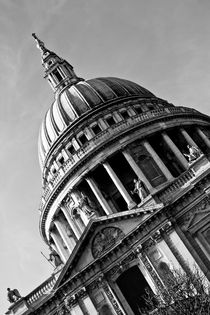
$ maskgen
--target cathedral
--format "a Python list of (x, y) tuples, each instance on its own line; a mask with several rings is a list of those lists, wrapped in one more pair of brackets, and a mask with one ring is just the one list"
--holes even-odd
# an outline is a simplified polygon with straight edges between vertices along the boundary
[(40, 205), (40, 233), (43, 240), (49, 247), (50, 251), (49, 261), (54, 265), (53, 275), (23, 298), (14, 293), (11, 297), (11, 305), (6, 314), (26, 315), (30, 314), (39, 315), (141, 315), (145, 302), (143, 298), (146, 291), (156, 292), (157, 288), (165, 285), (166, 274), (177, 268), (187, 273), (195, 267), (210, 281), (210, 117), (194, 109), (181, 106), (175, 106), (136, 83), (116, 77), (102, 77), (86, 80), (77, 76), (71, 64), (46, 47), (34, 33), (33, 36), (40, 51), (44, 74), (54, 93), (54, 99), (42, 122), (39, 137), (39, 158), (42, 175), (42, 195)]

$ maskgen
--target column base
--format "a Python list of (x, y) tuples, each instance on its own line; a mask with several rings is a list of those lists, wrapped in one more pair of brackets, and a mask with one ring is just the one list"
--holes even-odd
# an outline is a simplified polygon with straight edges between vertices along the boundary
[(132, 204), (131, 202), (128, 206), (128, 210), (132, 210), (132, 209), (137, 207), (137, 205), (134, 201)]

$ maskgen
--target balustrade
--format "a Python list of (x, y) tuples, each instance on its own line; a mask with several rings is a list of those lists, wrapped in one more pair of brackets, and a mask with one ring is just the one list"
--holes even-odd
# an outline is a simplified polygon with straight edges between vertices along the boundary
[(156, 196), (163, 202), (165, 202), (169, 200), (172, 196), (175, 196), (176, 192), (179, 192), (181, 187), (186, 186), (184, 185), (190, 184), (190, 182), (194, 180), (195, 176), (193, 169), (190, 169), (182, 174), (170, 184), (162, 191), (157, 192)]
[(48, 279), (44, 282), (38, 287), (34, 290), (28, 295), (25, 298), (26, 301), (28, 305), (30, 305), (37, 301), (40, 298), (48, 293), (50, 293), (56, 281), (56, 278), (54, 274), (53, 276)]

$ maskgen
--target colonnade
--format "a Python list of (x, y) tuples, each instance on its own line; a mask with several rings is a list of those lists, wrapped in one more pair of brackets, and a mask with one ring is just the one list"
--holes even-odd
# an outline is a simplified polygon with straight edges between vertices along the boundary
[[(53, 228), (50, 234), (54, 244), (63, 261), (64, 261), (65, 263), (76, 244), (77, 239), (79, 239), (90, 219), (90, 218), (82, 212), (78, 211), (72, 215), (71, 207), (69, 207), (65, 202), (60, 205), (60, 210), (63, 216), (57, 215), (53, 222)], [(102, 161), (101, 164), (126, 204), (128, 209), (134, 209), (137, 205), (123, 183), (107, 159), (106, 161)], [(84, 179), (95, 198), (103, 210), (105, 215), (109, 215), (115, 212), (114, 206), (109, 203), (104, 196), (93, 176), (89, 175)], [(141, 168), (137, 163), (128, 148), (122, 148), (121, 153), (128, 163), (131, 169), (133, 170), (137, 177), (141, 179), (150, 193), (154, 193), (155, 189), (152, 185), (149, 179)], [(173, 180), (173, 177), (171, 173), (152, 146), (147, 140), (143, 140), (141, 144), (150, 157), (156, 164), (167, 181)], [(167, 133), (167, 130), (161, 133), (162, 139), (166, 145), (173, 153), (178, 163), (186, 170), (189, 168), (189, 164), (181, 151)], [(180, 127), (180, 132), (188, 144), (194, 146), (198, 147), (198, 146), (186, 130)], [(210, 141), (200, 128), (197, 127), (197, 133), (209, 149), (210, 147)], [(73, 191), (70, 194), (72, 199), (76, 204), (77, 200), (77, 193)], [(68, 234), (65, 227), (67, 223), (69, 227)]]

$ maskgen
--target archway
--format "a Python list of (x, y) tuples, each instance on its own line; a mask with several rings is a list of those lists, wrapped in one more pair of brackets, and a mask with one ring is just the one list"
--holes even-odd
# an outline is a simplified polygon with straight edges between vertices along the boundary
[(146, 289), (151, 291), (151, 289), (148, 284), (146, 280), (139, 269), (138, 266), (134, 266), (129, 269), (119, 276), (116, 282), (122, 293), (132, 310), (135, 315), (138, 315), (143, 314), (142, 312), (145, 307), (145, 303), (144, 296), (146, 292)]

